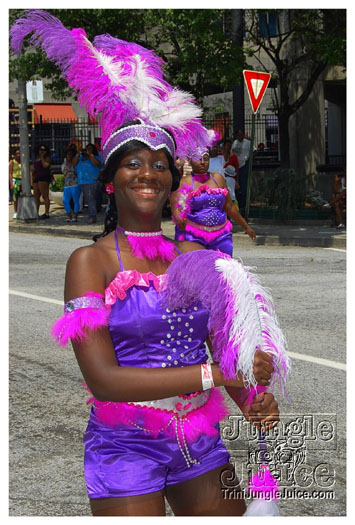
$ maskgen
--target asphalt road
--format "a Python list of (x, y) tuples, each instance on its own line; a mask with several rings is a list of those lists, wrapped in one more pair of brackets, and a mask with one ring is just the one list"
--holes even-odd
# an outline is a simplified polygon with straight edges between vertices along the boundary
[[(282, 494), (279, 504), (283, 516), (342, 516), (346, 514), (345, 375), (346, 350), (345, 339), (345, 270), (346, 254), (344, 250), (250, 245), (250, 249), (242, 246), (235, 254), (248, 266), (256, 266), (263, 284), (271, 290), (280, 322), (286, 336), (291, 356), (296, 354), (288, 387), (289, 401), (279, 400), (282, 415), (277, 434), (268, 437), (271, 460), (280, 477)], [(86, 393), (81, 387), (82, 378), (71, 349), (59, 350), (49, 336), (50, 325), (62, 314), (63, 283), (66, 259), (76, 247), (89, 244), (88, 240), (40, 235), (10, 234), (9, 361), (10, 395), (10, 475), (9, 480), (10, 516), (85, 516), (90, 514), (82, 468), (82, 437), (87, 421)], [(244, 486), (254, 461), (255, 438), (234, 407), (233, 414), (222, 426), (223, 436)], [(233, 497), (233, 480), (226, 480), (225, 497)]]

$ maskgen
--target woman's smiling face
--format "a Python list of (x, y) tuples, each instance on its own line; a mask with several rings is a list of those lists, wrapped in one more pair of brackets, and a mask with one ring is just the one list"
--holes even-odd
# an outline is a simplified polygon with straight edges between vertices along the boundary
[(114, 179), (115, 195), (118, 209), (120, 214), (134, 212), (148, 213), (161, 212), (171, 190), (172, 182), (172, 177), (167, 156), (162, 150), (155, 151), (148, 148), (143, 148), (132, 151), (123, 157), (115, 174)]

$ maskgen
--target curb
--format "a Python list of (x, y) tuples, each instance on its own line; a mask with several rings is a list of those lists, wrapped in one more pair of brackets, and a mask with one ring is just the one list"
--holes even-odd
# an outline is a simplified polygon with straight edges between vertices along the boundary
[(77, 229), (72, 229), (68, 230), (64, 229), (59, 229), (53, 230), (53, 228), (42, 228), (29, 227), (25, 225), (19, 225), (13, 226), (9, 225), (9, 232), (14, 233), (36, 234), (39, 235), (48, 235), (58, 237), (74, 237), (84, 239), (88, 239), (92, 240), (93, 236), (102, 231), (102, 229), (95, 231), (85, 231)]
[[(255, 243), (242, 233), (233, 233), (233, 240), (236, 245), (243, 246), (251, 248), (253, 245), (258, 246), (289, 246), (312, 247), (329, 247), (341, 249), (346, 249), (346, 236), (311, 236), (271, 235), (259, 234), (256, 239)], [(38, 228), (26, 223), (23, 224), (9, 225), (9, 232), (14, 233), (21, 233), (47, 235), (62, 237), (74, 237), (82, 239), (92, 240), (94, 235), (101, 232), (102, 227), (88, 231), (73, 228), (67, 229), (57, 229), (42, 227)]]

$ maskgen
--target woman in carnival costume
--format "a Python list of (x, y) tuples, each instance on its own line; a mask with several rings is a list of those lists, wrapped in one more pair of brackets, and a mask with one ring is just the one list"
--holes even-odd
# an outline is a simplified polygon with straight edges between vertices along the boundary
[[(118, 214), (118, 227), (92, 245), (77, 249), (68, 260), (66, 275), (64, 316), (53, 326), (53, 336), (64, 347), (70, 338), (90, 395), (91, 413), (85, 436), (85, 475), (92, 513), (96, 515), (165, 515), (165, 496), (176, 515), (242, 515), (245, 510), (244, 499), (223, 500), (220, 482), (221, 471), (232, 470), (227, 451), (220, 437), (218, 424), (228, 413), (219, 387), (224, 385), (250, 422), (261, 421), (266, 429), (278, 421), (278, 405), (271, 393), (254, 394), (273, 384), (278, 376), (284, 382), (288, 367), (281, 336), (265, 292), (243, 267), (225, 255), (201, 250), (201, 246), (190, 242), (173, 242), (162, 236), (161, 223), (162, 210), (170, 191), (178, 189), (179, 175), (172, 158), (200, 157), (216, 138), (201, 125), (199, 109), (189, 95), (170, 86), (163, 78), (161, 58), (140, 46), (105, 35), (96, 37), (92, 45), (82, 29), (67, 30), (57, 19), (45, 12), (34, 10), (17, 20), (11, 31), (12, 48), (19, 54), (25, 37), (32, 32), (31, 43), (40, 46), (62, 70), (64, 76), (90, 115), (101, 119), (104, 167), (103, 178), (114, 193)], [(204, 344), (211, 334), (211, 348), (217, 362), (209, 363)], [(201, 264), (209, 274), (215, 287), (201, 283)], [(267, 341), (257, 340), (253, 333), (260, 324), (268, 337)], [(241, 341), (238, 325), (244, 322), (247, 329)], [(237, 280), (227, 277), (231, 270), (240, 274)], [(185, 266), (189, 268), (188, 279), (195, 279), (192, 286), (186, 280)], [(248, 304), (244, 297), (247, 290), (251, 293)], [(238, 285), (242, 293), (236, 297)]]
[(175, 239), (201, 243), (207, 249), (219, 250), (233, 256), (232, 225), (228, 218), (232, 219), (243, 228), (252, 240), (256, 239), (255, 231), (250, 227), (238, 211), (233, 203), (224, 178), (218, 173), (212, 173), (208, 172), (209, 162), (209, 155), (207, 151), (199, 160), (191, 160), (192, 173), (182, 178), (178, 190), (172, 193), (171, 200), (173, 219), (175, 223)]

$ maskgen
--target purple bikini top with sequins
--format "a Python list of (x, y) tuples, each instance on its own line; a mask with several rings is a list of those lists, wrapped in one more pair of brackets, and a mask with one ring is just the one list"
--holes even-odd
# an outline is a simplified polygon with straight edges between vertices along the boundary
[(106, 303), (111, 304), (111, 311), (109, 319), (109, 328), (119, 366), (130, 366), (154, 368), (159, 367), (165, 368), (205, 363), (208, 359), (204, 342), (208, 335), (208, 312), (200, 304), (184, 309), (173, 311), (163, 307), (161, 303), (161, 294), (165, 286), (165, 275), (156, 276), (152, 273), (142, 274), (136, 271), (126, 271), (123, 266), (116, 236), (116, 248), (121, 270), (110, 284), (106, 290)]
[[(227, 217), (224, 208), (226, 197), (226, 193), (223, 188), (210, 188), (206, 185), (200, 186), (196, 192), (193, 186), (194, 193), (189, 202), (188, 210), (186, 212), (186, 218), (194, 223), (206, 226), (216, 226), (224, 224)], [(214, 178), (210, 175), (213, 181), (217, 184)]]

